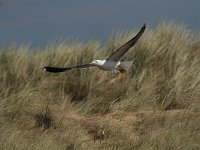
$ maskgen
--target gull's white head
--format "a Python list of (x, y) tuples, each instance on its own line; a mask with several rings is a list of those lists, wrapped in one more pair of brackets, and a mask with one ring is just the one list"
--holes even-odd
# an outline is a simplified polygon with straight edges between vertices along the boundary
[(102, 66), (105, 62), (105, 60), (95, 60), (90, 63), (91, 64), (98, 66)]

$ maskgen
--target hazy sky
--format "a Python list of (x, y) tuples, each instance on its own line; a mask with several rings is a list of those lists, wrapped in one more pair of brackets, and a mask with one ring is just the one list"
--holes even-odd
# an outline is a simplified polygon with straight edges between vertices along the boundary
[(200, 30), (200, 0), (0, 0), (0, 45), (12, 42), (20, 43), (23, 42), (29, 42), (35, 45), (43, 45), (50, 41), (67, 38), (76, 39), (83, 41), (91, 40), (92, 39), (101, 41), (107, 39), (113, 30), (120, 29), (122, 30), (139, 29), (143, 23), (147, 23), (148, 27), (151, 28), (163, 21), (171, 20), (181, 24), (185, 24), (190, 30)]

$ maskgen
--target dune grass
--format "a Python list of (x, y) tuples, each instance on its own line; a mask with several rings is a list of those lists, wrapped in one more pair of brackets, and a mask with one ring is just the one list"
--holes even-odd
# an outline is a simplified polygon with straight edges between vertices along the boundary
[(200, 137), (200, 36), (189, 31), (183, 26), (172, 23), (162, 23), (152, 30), (147, 28), (143, 36), (136, 45), (122, 60), (133, 60), (134, 62), (130, 70), (125, 74), (114, 75), (94, 68), (78, 70), (73, 70), (65, 73), (57, 74), (44, 73), (41, 68), (48, 65), (62, 67), (91, 62), (94, 59), (101, 59), (105, 58), (137, 33), (134, 31), (114, 34), (108, 41), (105, 47), (102, 47), (98, 41), (84, 43), (63, 41), (47, 45), (46, 47), (33, 50), (27, 44), (21, 44), (20, 46), (12, 45), (0, 48), (0, 149), (39, 149), (88, 149), (183, 149), (200, 149), (200, 145), (199, 141)]

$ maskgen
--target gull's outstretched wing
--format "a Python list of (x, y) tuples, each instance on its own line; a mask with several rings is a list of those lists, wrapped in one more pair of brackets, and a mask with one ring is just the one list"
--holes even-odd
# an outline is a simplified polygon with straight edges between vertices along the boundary
[(52, 73), (57, 73), (66, 71), (76, 68), (82, 68), (95, 67), (95, 65), (91, 64), (83, 64), (85, 65), (81, 65), (70, 67), (62, 68), (54, 67), (50, 67), (48, 66), (43, 68), (44, 71)]
[(142, 35), (144, 32), (146, 28), (146, 24), (143, 25), (143, 26), (137, 34), (137, 35), (130, 40), (118, 49), (106, 59), (109, 61), (119, 61), (127, 52), (131, 47), (133, 47)]

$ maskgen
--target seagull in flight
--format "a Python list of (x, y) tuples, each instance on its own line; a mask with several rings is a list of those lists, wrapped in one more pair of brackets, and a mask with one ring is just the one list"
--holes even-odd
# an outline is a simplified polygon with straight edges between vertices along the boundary
[(47, 66), (43, 68), (44, 71), (52, 73), (56, 73), (68, 71), (73, 69), (82, 68), (97, 67), (102, 70), (107, 71), (109, 71), (113, 73), (124, 73), (132, 66), (133, 62), (134, 61), (124, 61), (122, 62), (120, 61), (123, 56), (128, 52), (128, 50), (134, 46), (143, 34), (146, 28), (146, 24), (144, 24), (140, 30), (136, 35), (136, 36), (131, 39), (119, 48), (106, 59), (104, 60), (95, 60), (90, 63), (81, 65), (77, 65), (75, 66), (62, 68), (54, 67)]

